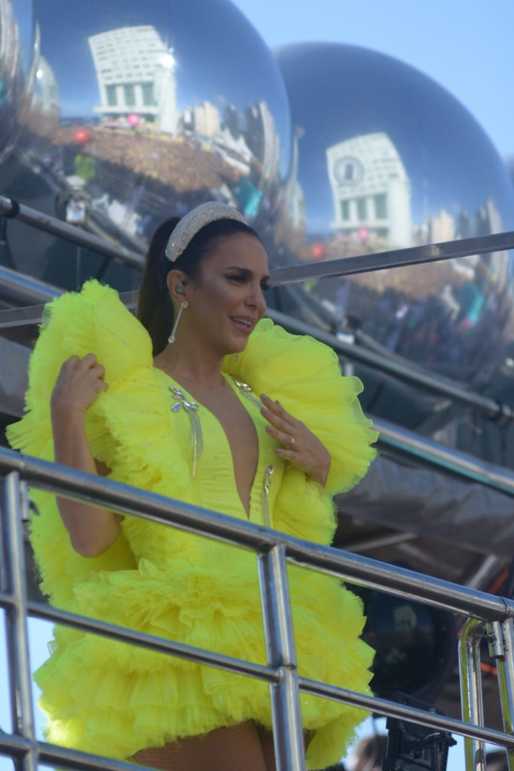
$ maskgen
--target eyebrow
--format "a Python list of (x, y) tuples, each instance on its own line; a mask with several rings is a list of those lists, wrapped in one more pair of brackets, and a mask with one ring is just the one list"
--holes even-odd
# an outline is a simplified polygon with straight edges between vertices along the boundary
[[(236, 270), (242, 273), (246, 276), (252, 276), (255, 274), (250, 269), (235, 265), (226, 266), (226, 270)], [(266, 283), (270, 281), (271, 277), (269, 274), (262, 277), (261, 281)]]

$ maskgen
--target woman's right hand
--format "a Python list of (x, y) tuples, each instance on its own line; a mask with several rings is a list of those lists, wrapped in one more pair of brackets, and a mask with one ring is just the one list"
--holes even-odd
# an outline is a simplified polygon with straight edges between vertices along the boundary
[(72, 356), (63, 363), (51, 396), (51, 410), (53, 415), (85, 414), (86, 410), (96, 399), (99, 394), (108, 388), (103, 378), (105, 373), (103, 366), (99, 364), (94, 354), (89, 354), (84, 357)]

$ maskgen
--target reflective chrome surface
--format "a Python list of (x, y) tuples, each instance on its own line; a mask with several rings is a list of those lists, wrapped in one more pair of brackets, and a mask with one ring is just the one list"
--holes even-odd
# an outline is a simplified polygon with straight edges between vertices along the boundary
[[(270, 51), (244, 16), (227, 0), (148, 0), (142, 3), (131, 0), (90, 0), (76, 8), (63, 0), (35, 0), (34, 9), (40, 32), (41, 54), (30, 112), (24, 121), (24, 132), (9, 166), (9, 183), (0, 192), (84, 227), (134, 251), (144, 251), (153, 230), (164, 218), (181, 213), (206, 200), (217, 199), (239, 207), (264, 235), (271, 239), (290, 160), (290, 120), (284, 84)], [(54, 237), (26, 232), (13, 223), (11, 247), (17, 267), (66, 289), (79, 284), (102, 265), (102, 258), (58, 242)], [(129, 288), (140, 279), (138, 272), (115, 266), (104, 277), (119, 288)]]
[(35, 48), (35, 31), (32, 6), (32, 0), (0, 0), (0, 162), (8, 155), (14, 145), (28, 100), (35, 74), (34, 66), (37, 55)]
[[(381, 53), (339, 44), (290, 45), (276, 54), (290, 99), (294, 137), (292, 172), (288, 187), (288, 222), (282, 232), (287, 260), (323, 260), (511, 230), (514, 224), (514, 194), (504, 164), (486, 135), (465, 108), (446, 90), (415, 69)], [(499, 363), (505, 359), (504, 345), (513, 338), (512, 261), (504, 253), (399, 269), (317, 283), (310, 286), (312, 294), (325, 299), (354, 332), (358, 328), (361, 339), (385, 355), (396, 354), (436, 372), (477, 387), (487, 384)], [(377, 411), (396, 420), (399, 407), (390, 403)], [(428, 403), (420, 408), (420, 416), (429, 408)]]

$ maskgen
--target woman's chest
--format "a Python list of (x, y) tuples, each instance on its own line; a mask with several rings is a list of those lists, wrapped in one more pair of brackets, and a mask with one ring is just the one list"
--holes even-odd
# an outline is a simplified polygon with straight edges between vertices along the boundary
[(190, 471), (191, 501), (207, 508), (264, 524), (268, 519), (266, 515), (279, 488), (284, 464), (276, 453), (276, 443), (266, 431), (267, 423), (260, 411), (260, 403), (249, 387), (231, 380), (231, 399), (217, 398), (216, 394), (202, 394), (202, 403), (198, 396), (187, 392), (165, 376), (162, 376), (168, 398), (169, 433), (180, 446), (182, 455)]
[(219, 442), (226, 451), (226, 462), (233, 470), (234, 482), (245, 511), (249, 514), (252, 485), (256, 477), (259, 463), (260, 439), (257, 419), (257, 427), (255, 416), (251, 416), (236, 394), (231, 389), (221, 394), (204, 395), (199, 411), (201, 419), (211, 435), (214, 442)]

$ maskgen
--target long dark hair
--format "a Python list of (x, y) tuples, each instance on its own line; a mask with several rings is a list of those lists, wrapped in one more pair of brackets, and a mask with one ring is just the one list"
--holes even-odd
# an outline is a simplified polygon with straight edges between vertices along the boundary
[(154, 357), (166, 347), (174, 319), (174, 309), (166, 282), (167, 273), (172, 269), (179, 269), (192, 278), (196, 277), (201, 261), (212, 249), (218, 239), (240, 233), (246, 233), (260, 240), (257, 234), (249, 225), (233, 220), (218, 220), (207, 225), (197, 233), (177, 260), (173, 264), (165, 257), (165, 249), (169, 238), (180, 218), (175, 217), (166, 220), (158, 226), (151, 240), (147, 254), (144, 273), (138, 299), (137, 316), (152, 337)]

